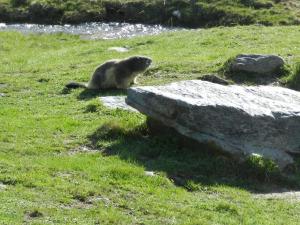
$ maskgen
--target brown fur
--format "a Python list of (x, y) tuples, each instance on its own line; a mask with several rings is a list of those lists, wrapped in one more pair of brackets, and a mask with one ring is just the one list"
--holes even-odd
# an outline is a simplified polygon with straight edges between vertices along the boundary
[(67, 88), (85, 87), (89, 89), (107, 89), (111, 88), (124, 89), (128, 88), (131, 84), (136, 83), (136, 77), (141, 73), (145, 71), (150, 65), (152, 61), (150, 58), (142, 56), (134, 56), (121, 60), (109, 60), (97, 67), (92, 76), (88, 84), (84, 84), (73, 82), (66, 85)]

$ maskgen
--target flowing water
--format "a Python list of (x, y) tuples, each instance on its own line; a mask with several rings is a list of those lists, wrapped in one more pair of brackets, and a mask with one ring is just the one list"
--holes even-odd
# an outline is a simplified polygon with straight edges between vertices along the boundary
[(85, 23), (77, 25), (68, 25), (70, 24), (62, 25), (51, 25), (29, 24), (10, 24), (0, 23), (0, 31), (6, 30), (10, 30), (19, 31), (23, 33), (57, 33), (62, 32), (81, 36), (88, 39), (105, 39), (128, 38), (137, 36), (148, 35), (152, 35), (170, 31), (178, 30), (178, 28), (170, 28), (159, 25), (130, 24), (128, 23), (118, 23), (114, 22), (108, 23), (92, 22), (94, 23)]

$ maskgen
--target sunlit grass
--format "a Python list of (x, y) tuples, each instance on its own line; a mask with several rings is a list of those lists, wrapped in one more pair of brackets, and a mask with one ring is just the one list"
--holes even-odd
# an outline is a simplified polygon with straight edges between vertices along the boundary
[[(269, 181), (272, 187), (297, 187), (299, 175), (295, 174), (295, 182), (286, 183), (276, 177), (266, 177), (266, 168), (261, 168), (259, 176), (249, 173), (249, 168), (240, 167), (235, 162), (225, 157), (208, 153), (209, 149), (202, 148), (194, 151), (182, 145), (176, 137), (151, 135), (145, 125), (146, 118), (141, 114), (119, 110), (111, 110), (103, 106), (98, 100), (98, 96), (126, 94), (119, 91), (88, 92), (81, 89), (64, 92), (64, 85), (71, 80), (86, 82), (96, 66), (108, 59), (126, 57), (132, 55), (145, 55), (153, 58), (153, 65), (139, 80), (141, 85), (154, 85), (187, 79), (196, 79), (204, 74), (218, 72), (228, 59), (240, 53), (266, 53), (279, 54), (293, 67), (300, 52), (300, 27), (271, 27), (252, 26), (248, 27), (220, 28), (205, 30), (185, 31), (154, 36), (139, 37), (132, 39), (87, 41), (75, 36), (61, 34), (49, 35), (24, 35), (13, 32), (0, 32), (0, 92), (6, 96), (0, 98), (0, 222), (7, 224), (31, 223), (36, 224), (183, 224), (298, 224), (299, 203), (282, 200), (254, 199), (250, 192), (269, 189)], [(126, 53), (111, 52), (107, 49), (113, 46), (126, 46), (131, 50)], [(146, 176), (144, 171), (154, 171), (155, 176)], [(250, 163), (250, 169), (256, 166)]]

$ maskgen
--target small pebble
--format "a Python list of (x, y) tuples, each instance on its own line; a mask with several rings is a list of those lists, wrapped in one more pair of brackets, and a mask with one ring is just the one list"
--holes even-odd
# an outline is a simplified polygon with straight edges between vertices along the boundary
[(107, 49), (110, 51), (114, 51), (124, 53), (124, 52), (128, 52), (129, 50), (129, 49), (122, 47), (111, 47)]
[(103, 96), (105, 97), (100, 97), (101, 102), (102, 100), (103, 105), (109, 108), (114, 109), (118, 108), (121, 109), (130, 111), (137, 112), (137, 110), (126, 104), (125, 100), (126, 96)]
[(152, 171), (145, 171), (145, 175), (148, 176), (155, 176), (155, 173)]

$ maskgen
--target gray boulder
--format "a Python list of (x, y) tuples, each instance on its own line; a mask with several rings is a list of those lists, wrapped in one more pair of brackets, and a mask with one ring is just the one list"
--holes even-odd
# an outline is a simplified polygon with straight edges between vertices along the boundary
[(154, 119), (159, 121), (165, 125), (173, 128), (181, 134), (193, 139), (201, 143), (213, 143), (224, 151), (241, 159), (245, 159), (248, 155), (258, 154), (266, 158), (272, 159), (282, 168), (292, 163), (293, 160), (289, 153), (300, 153), (300, 93), (285, 88), (268, 86), (242, 86), (232, 85), (226, 86), (204, 81), (195, 80), (174, 83), (164, 86), (133, 87), (128, 90), (127, 103), (141, 112)]
[(284, 61), (281, 57), (274, 55), (264, 55), (246, 54), (242, 54), (240, 55), (239, 55), (231, 62), (230, 67), (230, 71), (233, 72), (244, 72), (258, 74), (262, 74), (271, 75), (278, 70), (284, 65)]

